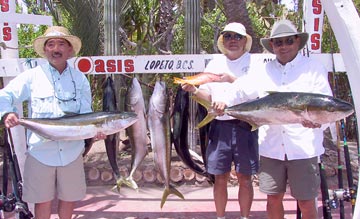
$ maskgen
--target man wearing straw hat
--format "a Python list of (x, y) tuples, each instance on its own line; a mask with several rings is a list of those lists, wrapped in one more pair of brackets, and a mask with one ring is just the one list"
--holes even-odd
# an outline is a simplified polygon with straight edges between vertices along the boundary
[[(213, 190), (217, 219), (225, 219), (225, 210), (228, 198), (227, 189), (227, 185), (233, 162), (239, 184), (238, 199), (240, 207), (241, 218), (245, 219), (249, 217), (251, 207), (254, 195), (251, 176), (258, 171), (258, 138), (257, 131), (251, 132), (251, 126), (247, 123), (226, 115), (219, 116), (210, 124), (209, 141), (206, 154), (207, 160), (207, 171), (211, 174), (215, 174), (215, 182)], [(251, 60), (249, 52), (252, 44), (252, 38), (247, 34), (244, 26), (240, 23), (230, 23), (225, 26), (218, 39), (217, 45), (222, 55), (214, 57), (208, 64), (205, 71), (221, 75), (221, 81), (202, 85), (198, 88), (189, 84), (182, 84), (183, 89), (192, 93), (198, 97), (211, 101), (215, 103), (218, 101), (227, 102), (228, 94), (225, 89), (231, 84), (223, 81), (232, 80), (245, 77), (248, 72)], [(243, 93), (239, 99), (240, 103), (253, 98), (252, 93)]]
[[(44, 35), (37, 38), (33, 41), (34, 50), (42, 57), (49, 61), (42, 65), (26, 71), (14, 78), (4, 89), (0, 90), (0, 116), (6, 127), (10, 128), (19, 124), (18, 117), (14, 105), (28, 101), (28, 116), (34, 118), (51, 118), (64, 116), (65, 112), (76, 113), (87, 113), (92, 111), (91, 103), (92, 103), (90, 86), (86, 77), (81, 73), (68, 65), (67, 60), (78, 54), (81, 48), (81, 41), (78, 37), (71, 35), (65, 27), (53, 26), (47, 29)], [(59, 200), (58, 211), (59, 219), (71, 219), (74, 206), (74, 202), (83, 199), (86, 193), (86, 186), (82, 155), (84, 148), (84, 141), (52, 141), (43, 139), (36, 134), (27, 130), (27, 153), (24, 170), (23, 200), (30, 203), (35, 203), (35, 219), (49, 219), (51, 215), (51, 207), (52, 201), (56, 196)], [(106, 135), (99, 133), (93, 138), (104, 139)]]
[[(267, 195), (267, 212), (270, 219), (284, 219), (284, 207), (282, 201), (288, 184), (291, 190), (291, 194), (298, 202), (302, 215), (302, 219), (314, 219), (318, 218), (315, 200), (318, 195), (318, 191), (320, 183), (318, 161), (319, 156), (324, 153), (323, 140), (323, 130), (328, 127), (325, 125), (315, 124), (310, 121), (307, 121), (302, 124), (262, 126), (259, 131), (259, 142), (260, 164), (259, 176), (260, 190)], [(268, 63), (265, 68), (264, 74), (259, 74), (260, 79), (256, 85), (265, 91), (300, 92), (319, 93), (327, 95), (333, 95), (328, 82), (328, 73), (322, 64), (316, 61), (302, 55), (299, 52), (305, 45), (308, 39), (308, 33), (302, 32), (298, 32), (295, 26), (288, 20), (280, 20), (274, 24), (269, 38), (261, 38), (261, 44), (267, 51), (276, 55), (276, 59)]]

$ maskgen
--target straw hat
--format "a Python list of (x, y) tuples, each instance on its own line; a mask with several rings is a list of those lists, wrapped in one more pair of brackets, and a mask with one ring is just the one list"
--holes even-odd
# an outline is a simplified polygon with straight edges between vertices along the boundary
[(309, 36), (308, 33), (304, 32), (298, 32), (296, 28), (291, 21), (287, 20), (281, 20), (279, 21), (278, 21), (274, 24), (269, 38), (261, 38), (260, 41), (261, 45), (268, 51), (271, 53), (274, 53), (272, 48), (270, 45), (270, 41), (271, 39), (283, 37), (297, 35), (300, 39), (300, 43), (299, 50), (301, 50), (305, 45), (307, 41)]
[(50, 39), (61, 38), (66, 40), (72, 45), (74, 53), (74, 55), (78, 54), (80, 50), (82, 45), (81, 41), (77, 36), (71, 35), (68, 29), (64, 27), (58, 26), (51, 26), (45, 31), (44, 35), (41, 36), (37, 38), (33, 41), (33, 45), (34, 49), (41, 57), (45, 57), (44, 50), (44, 46), (46, 41)]
[(245, 47), (245, 49), (248, 53), (250, 51), (252, 44), (252, 37), (246, 33), (246, 28), (240, 23), (233, 22), (226, 25), (220, 35), (217, 42), (218, 49), (219, 49), (221, 53), (226, 54), (227, 49), (224, 46), (223, 41), (224, 43), (223, 37), (223, 33), (226, 32), (234, 32), (244, 36), (246, 36), (247, 39)]

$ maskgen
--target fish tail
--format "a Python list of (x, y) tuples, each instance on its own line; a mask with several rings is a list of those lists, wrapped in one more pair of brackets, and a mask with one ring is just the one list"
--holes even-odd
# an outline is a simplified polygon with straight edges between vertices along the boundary
[(122, 184), (123, 184), (124, 179), (121, 175), (121, 177), (115, 177), (116, 179), (116, 183), (111, 190), (113, 191), (117, 190), (118, 193), (120, 193), (120, 189)]
[(184, 79), (176, 77), (172, 78), (174, 79), (174, 83), (176, 84), (180, 84), (185, 83)]
[(138, 191), (138, 186), (134, 179), (133, 180), (132, 176), (130, 176), (126, 178), (123, 183), (129, 187), (137, 191)]
[(128, 178), (121, 177), (116, 180), (116, 185), (111, 189), (113, 190), (117, 189), (118, 192), (120, 192), (121, 185), (124, 184), (129, 187), (137, 191), (138, 191), (138, 186), (136, 182), (135, 182), (131, 176), (127, 177)]
[[(206, 125), (212, 121), (212, 120), (216, 118), (217, 115), (211, 114), (208, 113), (206, 117), (196, 126), (196, 128), (200, 128)], [(200, 104), (204, 107), (205, 107), (207, 111), (211, 108), (211, 102), (208, 101), (201, 98), (199, 98), (193, 95), (191, 98)]]
[(182, 193), (172, 186), (168, 187), (170, 188), (165, 188), (165, 190), (164, 190), (162, 198), (160, 207), (162, 208), (165, 203), (165, 200), (166, 202), (168, 196), (171, 194), (173, 194), (177, 196), (182, 199), (184, 199), (184, 195), (183, 197)]

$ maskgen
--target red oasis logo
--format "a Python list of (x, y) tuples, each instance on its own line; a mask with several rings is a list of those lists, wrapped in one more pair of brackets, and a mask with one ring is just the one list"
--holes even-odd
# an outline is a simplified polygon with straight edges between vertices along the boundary
[(8, 12), (10, 7), (9, 4), (9, 0), (0, 0), (0, 6), (1, 4), (0, 8), (1, 6), (1, 12)]
[(322, 24), (322, 22), (320, 25), (320, 15), (322, 18), (322, 6), (320, 0), (313, 0), (312, 3), (312, 8), (313, 6), (312, 12), (314, 17), (313, 30), (311, 30), (315, 33), (312, 33), (310, 37), (311, 45), (311, 49), (314, 50), (320, 50), (321, 46), (321, 32), (320, 28)]
[(90, 57), (80, 57), (75, 60), (75, 68), (78, 68), (77, 69), (85, 74), (92, 73), (96, 74), (109, 73), (130, 73), (134, 72), (134, 60), (132, 59), (104, 59), (96, 58), (98, 59), (93, 59)]
[[(2, 31), (1, 29), (3, 41), (12, 41), (11, 28), (7, 22), (3, 24), (3, 26)], [(10, 9), (9, 2), (8, 0), (0, 0), (0, 12), (9, 12)]]

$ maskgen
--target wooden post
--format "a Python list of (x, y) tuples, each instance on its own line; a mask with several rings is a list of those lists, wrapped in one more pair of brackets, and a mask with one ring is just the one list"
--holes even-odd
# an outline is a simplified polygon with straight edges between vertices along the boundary
[[(185, 53), (190, 54), (200, 54), (200, 1), (194, 0), (184, 0), (185, 10), (185, 30), (186, 34), (185, 41)], [(196, 146), (197, 142), (197, 135), (195, 127), (196, 126), (195, 121), (196, 121), (195, 117), (197, 109), (197, 104), (190, 98), (190, 117), (188, 137), (189, 141), (189, 148), (195, 151)]]

